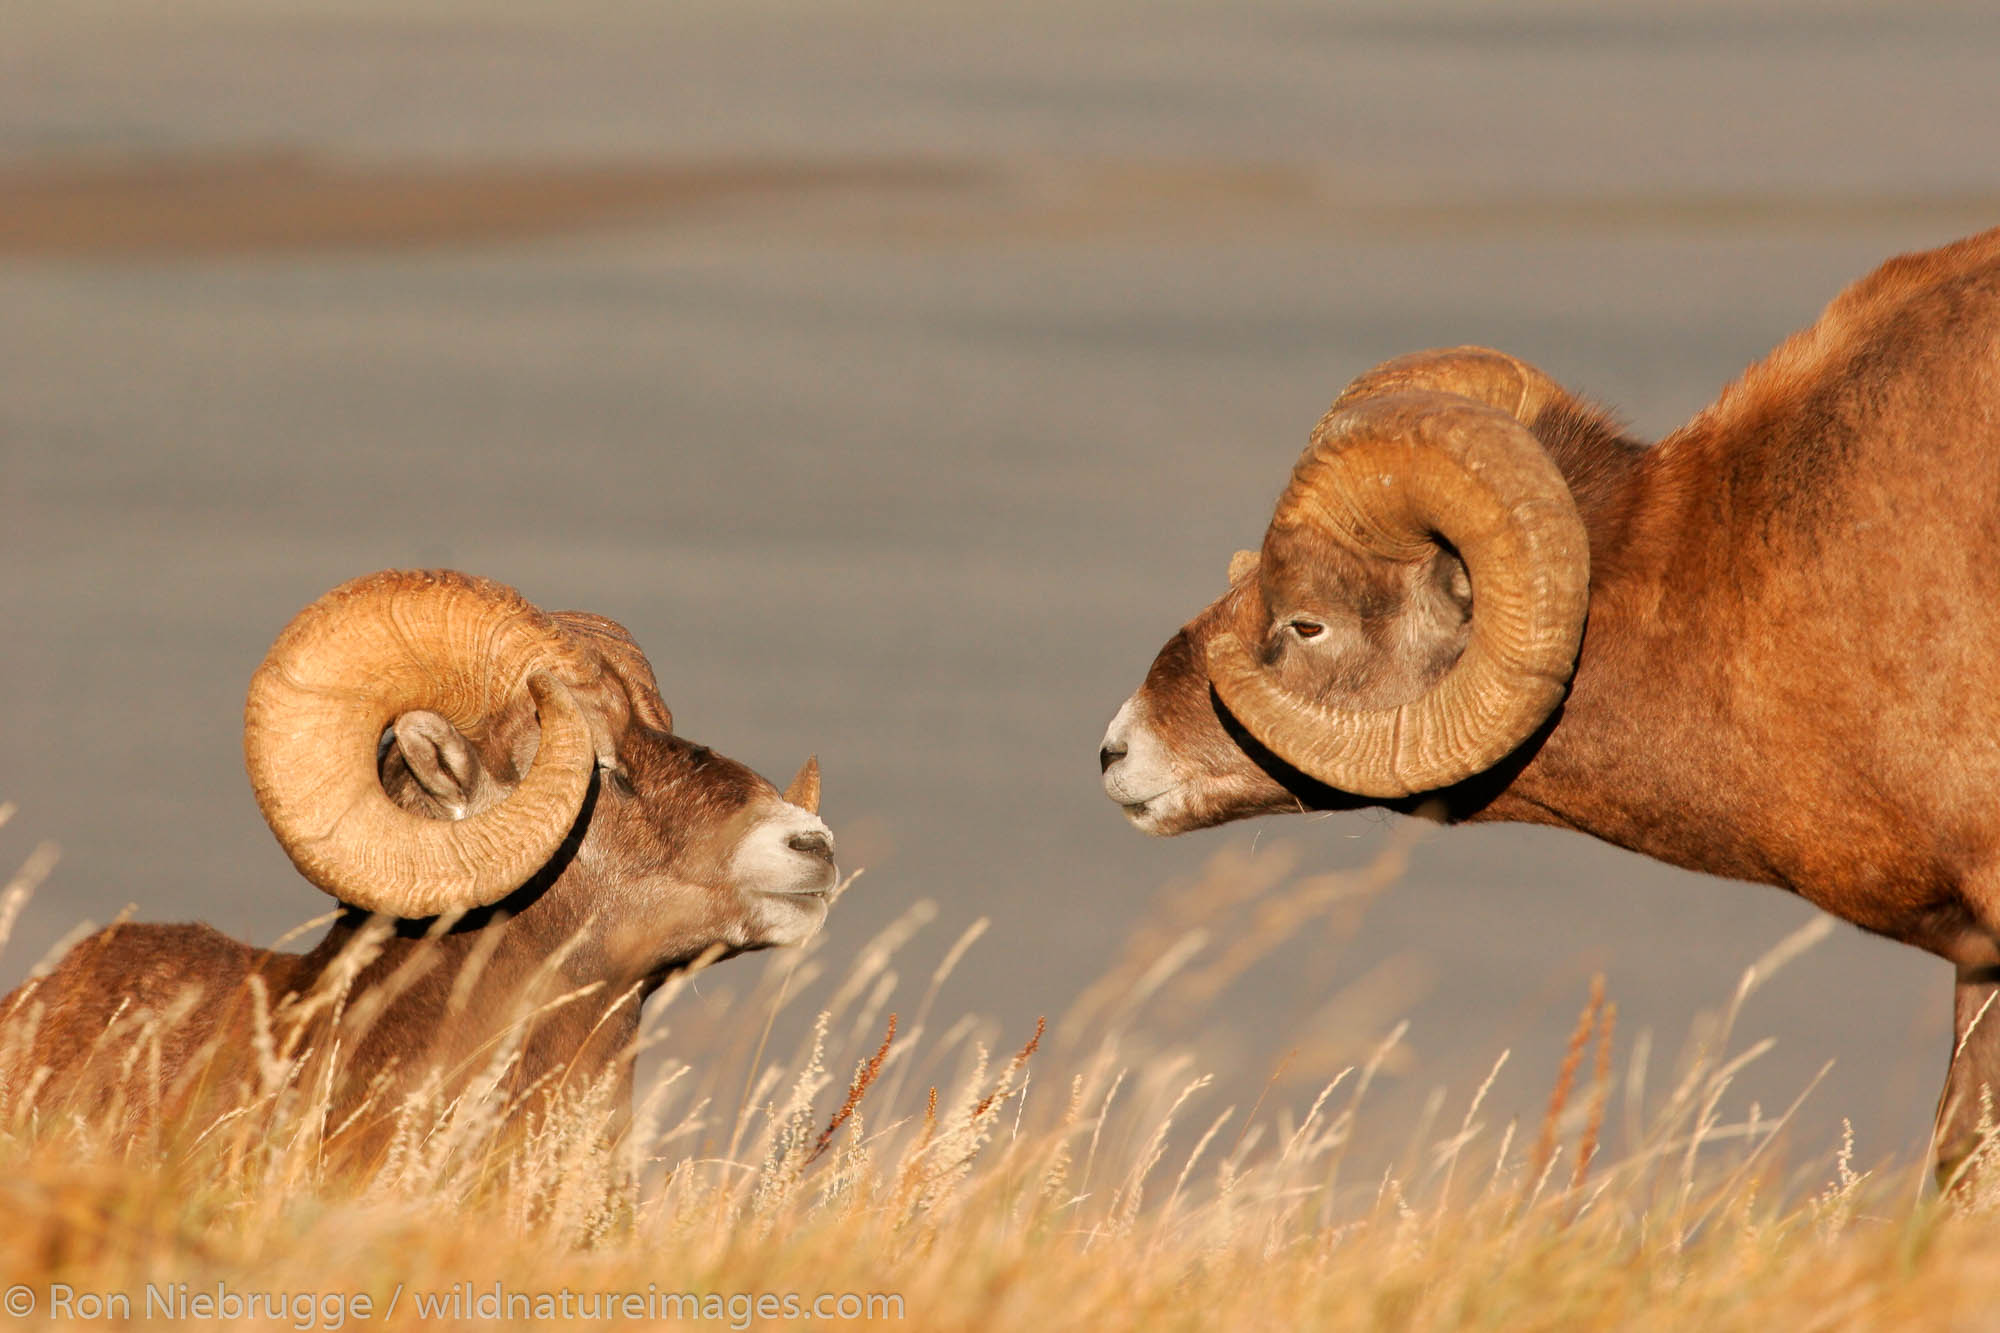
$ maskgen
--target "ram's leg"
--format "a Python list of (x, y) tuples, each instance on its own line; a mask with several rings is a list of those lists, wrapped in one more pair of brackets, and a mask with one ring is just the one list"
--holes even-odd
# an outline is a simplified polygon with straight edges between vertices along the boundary
[(2000, 1128), (2000, 967), (1961, 967), (1957, 974), (1954, 999), (1954, 1045), (1934, 1128), (1933, 1145), (1938, 1184), (1947, 1192), (1963, 1194), (1979, 1177), (1994, 1178), (1997, 1153), (1988, 1146)]

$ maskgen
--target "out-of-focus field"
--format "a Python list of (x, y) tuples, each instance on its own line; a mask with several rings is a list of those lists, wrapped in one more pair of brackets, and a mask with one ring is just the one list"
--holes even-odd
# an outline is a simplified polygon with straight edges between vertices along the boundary
[[(2000, 222), (2000, 35), (1982, 5), (1363, 5), (1085, 0), (1075, 3), (431, 3), (72, 0), (7, 8), (0, 33), (0, 790), (23, 809), (0, 835), (0, 866), (54, 840), (65, 858), (13, 926), (1, 987), (83, 920), (200, 918), (266, 943), (322, 909), (259, 824), (240, 769), (243, 686), (277, 629), (320, 591), (380, 566), (455, 565), (517, 585), (537, 605), (602, 611), (636, 632), (683, 731), (780, 778), (817, 751), (844, 866), (867, 871), (831, 921), (819, 959), (836, 972), (921, 899), (944, 937), (991, 922), (951, 978), (940, 1013), (979, 1013), (995, 1057), (1114, 968), (1163, 886), (1199, 884), (1218, 854), (1267, 885), (1367, 864), (1401, 826), (1378, 815), (1271, 822), (1156, 844), (1133, 833), (1098, 791), (1093, 754), (1104, 724), (1168, 634), (1219, 589), (1229, 552), (1254, 543), (1304, 434), (1347, 379), (1391, 354), (1472, 340), (1507, 348), (1662, 434), (1883, 257)], [(1373, 1191), (1440, 1090), (1446, 1128), (1504, 1048), (1483, 1118), (1533, 1126), (1588, 977), (1607, 974), (1625, 1040), (1650, 1031), (1660, 1056), (1810, 909), (1770, 891), (1696, 878), (1546, 829), (1430, 832), (1391, 889), (1340, 899), (1152, 1015), (1151, 1039), (1217, 1076), (1178, 1128), (1264, 1097), (1259, 1123), (1301, 1117), (1324, 1084), (1396, 1035), (1352, 1130), (1340, 1191)], [(1757, 991), (1745, 1025), (1776, 1044), (1732, 1078), (1729, 1119), (1805, 1099), (1787, 1157), (1816, 1185), (1849, 1118), (1862, 1160), (1917, 1161), (1946, 1056), (1949, 978), (1941, 964), (1843, 927)], [(165, 1246), (308, 1263), (317, 1205), (282, 1198), (268, 1233), (234, 1184), (214, 1202), (217, 1231), (164, 1204)], [(737, 963), (686, 994), (658, 1059), (693, 1061), (716, 1033), (755, 1029)], [(998, 1249), (1087, 1291), (1088, 1256), (1162, 1246), (1155, 1282), (1207, 1245), (1207, 1223), (1102, 1240), (1064, 1269), (1051, 1249)], [(1671, 1295), (1670, 1229), (1642, 1191), (1614, 1211), (1644, 1238), (1641, 1286)], [(1088, 1026), (1036, 1087), (1059, 1105), (1072, 1073), (1098, 1079)], [(1164, 1109), (1121, 1099), (1136, 1138), (1091, 1190), (1130, 1174)], [(1494, 1221), (1495, 1263), (1604, 1232), (1514, 1232)], [(1829, 1255), (1893, 1255), (1901, 1223), (1845, 1230)], [(34, 1205), (43, 1218), (127, 1217), (127, 1205), (93, 1194)], [(926, 1246), (891, 1229), (911, 1265), (966, 1256), (972, 1232)], [(1250, 1114), (1240, 1109), (1189, 1180), (1200, 1198)], [(878, 1127), (922, 1110), (907, 1087), (864, 1110)], [(787, 1006), (773, 1038), (788, 1049), (811, 1024), (813, 1004)], [(749, 1233), (730, 1226), (674, 1241), (716, 1255)], [(1442, 1197), (1398, 1167), (1420, 1219)], [(1772, 1224), (1763, 1258), (1809, 1241)], [(391, 1247), (359, 1221), (350, 1254)], [(668, 1252), (643, 1230), (611, 1252)], [(868, 1169), (900, 1172), (900, 1138)], [(1025, 1247), (1075, 1226), (1010, 1232)], [(1313, 1217), (1354, 1218), (1344, 1192)], [(29, 1149), (39, 1181), (61, 1154)]]
[[(942, 998), (982, 930), (937, 936), (925, 902), (845, 961), (821, 949), (775, 957), (736, 994), (729, 1024), (686, 1026), (690, 984), (669, 983), (641, 1041), (674, 1050), (640, 1086), (631, 1130), (603, 1137), (610, 1087), (578, 1089), (560, 1112), (524, 1127), (506, 1125), (504, 1051), (464, 1096), (403, 1101), (388, 1152), (361, 1174), (335, 1169), (318, 1149), (327, 1107), (282, 1040), (261, 1035), (239, 1113), (198, 1124), (152, 1122), (143, 1093), (109, 1111), (55, 1100), (36, 1087), (0, 1087), (0, 1262), (8, 1314), (25, 1325), (350, 1327), (631, 1326), (703, 1328), (860, 1324), (928, 1329), (1970, 1329), (1987, 1327), (2000, 1284), (1993, 1214), (1983, 1201), (1950, 1211), (1919, 1197), (1920, 1170), (1796, 1134), (1796, 1107), (1746, 1103), (1735, 1079), (1768, 1045), (1744, 1032), (1759, 990), (1825, 938), (1817, 925), (1775, 944), (1672, 1056), (1620, 1031), (1615, 996), (1590, 988), (1567, 1041), (1451, 1072), (1417, 1121), (1379, 1125), (1402, 1143), (1386, 1169), (1355, 1160), (1401, 1030), (1394, 1030), (1298, 1096), (1278, 1079), (1219, 1080), (1165, 1034), (1174, 1008), (1199, 1001), (1218, 974), (1258, 959), (1278, 926), (1383, 888), (1403, 867), (1397, 850), (1346, 875), (1280, 879), (1227, 862), (1136, 930), (1117, 963), (1065, 1012), (992, 1045), (988, 1021)], [(1494, 1078), (1511, 1065), (1545, 1089), (1541, 1113), (1521, 1119), (1490, 1104)], [(803, 1008), (805, 1038), (792, 1050), (770, 1040), (775, 1017)], [(126, 1042), (78, 1057), (120, 1067)], [(0, 1030), (0, 1053), (23, 1035), (20, 1016)], [(691, 984), (759, 971), (736, 963)]]

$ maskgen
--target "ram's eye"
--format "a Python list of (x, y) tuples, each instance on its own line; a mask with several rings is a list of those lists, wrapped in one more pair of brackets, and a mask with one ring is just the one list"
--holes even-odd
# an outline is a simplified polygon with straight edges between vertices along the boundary
[(1288, 627), (1301, 639), (1311, 639), (1322, 633), (1325, 627), (1321, 624), (1310, 620), (1294, 619), (1288, 623)]

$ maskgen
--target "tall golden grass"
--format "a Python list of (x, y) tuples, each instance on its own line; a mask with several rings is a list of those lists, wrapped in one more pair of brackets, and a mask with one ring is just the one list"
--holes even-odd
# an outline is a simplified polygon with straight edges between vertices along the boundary
[[(1980, 1205), (1944, 1208), (1918, 1190), (1919, 1162), (1858, 1170), (1850, 1141), (1799, 1161), (1782, 1160), (1788, 1116), (1730, 1118), (1732, 1079), (1762, 1044), (1738, 1045), (1735, 1022), (1757, 985), (1823, 932), (1804, 930), (1760, 960), (1656, 1093), (1645, 1092), (1643, 1044), (1619, 1056), (1612, 1003), (1596, 982), (1566, 1050), (1500, 1055), (1547, 1066), (1552, 1095), (1538, 1123), (1495, 1123), (1483, 1107), (1501, 1065), (1468, 1071), (1414, 1151), (1386, 1173), (1354, 1174), (1351, 1151), (1400, 1027), (1304, 1096), (1279, 1079), (1221, 1087), (1159, 1035), (1163, 1012), (1204, 1002), (1313, 918), (1379, 891), (1402, 867), (1395, 842), (1373, 863), (1346, 875), (1296, 877), (1285, 854), (1224, 855), (1198, 884), (1166, 900), (1097, 983), (1054, 1019), (997, 1045), (986, 1022), (941, 1006), (948, 977), (985, 928), (975, 922), (907, 976), (937, 910), (921, 903), (849, 961), (809, 951), (727, 966), (757, 981), (717, 1018), (713, 996), (677, 1031), (695, 977), (678, 979), (651, 1006), (630, 1130), (606, 1136), (611, 1085), (579, 1090), (557, 1114), (518, 1126), (498, 1095), (406, 1098), (392, 1151), (361, 1175), (334, 1169), (319, 1150), (325, 1090), (272, 1067), (239, 1111), (134, 1141), (104, 1116), (41, 1102), (35, 1085), (0, 1088), (0, 1283), (17, 1324), (257, 1322), (275, 1327), (559, 1324), (733, 1327), (882, 1322), (927, 1329), (1979, 1328), (2000, 1325), (2000, 1238)], [(0, 936), (51, 859), (40, 850), (0, 898)], [(803, 995), (819, 995), (795, 1050), (772, 1049)]]

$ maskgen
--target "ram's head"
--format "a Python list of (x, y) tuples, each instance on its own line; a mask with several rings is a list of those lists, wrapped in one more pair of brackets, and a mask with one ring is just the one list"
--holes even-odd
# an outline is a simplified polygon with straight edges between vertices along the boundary
[(1563, 698), (1582, 636), (1589, 578), (1587, 538), (1567, 483), (1527, 425), (1562, 392), (1536, 371), (1499, 353), (1467, 348), (1393, 360), (1351, 384), (1317, 428), (1277, 506), (1260, 552), (1239, 552), (1229, 566), (1229, 590), (1168, 640), (1139, 690), (1121, 707), (1099, 749), (1105, 791), (1147, 833), (1171, 834), (1263, 813), (1395, 801), (1457, 784), (1502, 762), (1540, 728)]
[(253, 680), (246, 711), (245, 755), (256, 798), (280, 844), (306, 878), (349, 906), (406, 919), (517, 911), (532, 900), (550, 924), (586, 932), (614, 973), (644, 979), (698, 955), (797, 943), (819, 928), (837, 886), (832, 835), (818, 816), (819, 774), (811, 759), (784, 793), (745, 766), (676, 735), (646, 659), (623, 627), (594, 614), (544, 613), (501, 584), (452, 572), (384, 572), (352, 581), (319, 599), (288, 625)]

